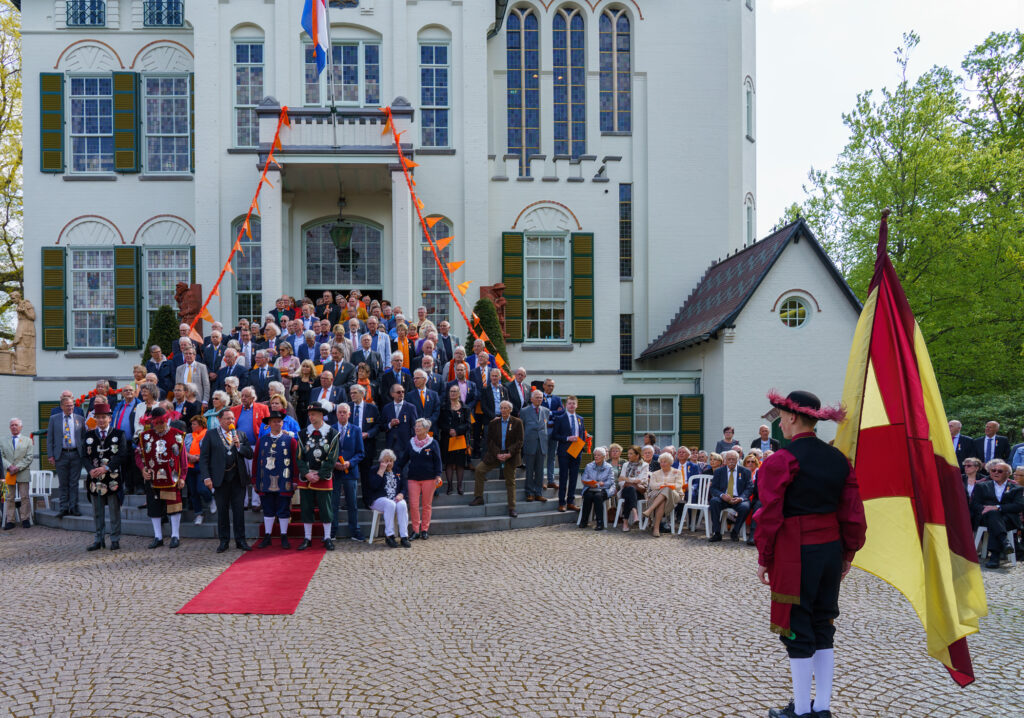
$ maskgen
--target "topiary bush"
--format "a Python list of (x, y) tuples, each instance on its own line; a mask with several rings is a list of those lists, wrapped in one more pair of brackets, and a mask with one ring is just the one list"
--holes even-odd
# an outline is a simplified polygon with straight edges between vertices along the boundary
[(142, 365), (149, 359), (149, 348), (154, 345), (159, 345), (166, 356), (170, 356), (176, 341), (179, 337), (179, 321), (177, 313), (170, 306), (162, 305), (154, 314), (148, 339), (142, 350)]
[(944, 401), (948, 420), (959, 420), (962, 424), (962, 432), (972, 437), (983, 436), (985, 423), (993, 420), (1000, 423), (999, 433), (1008, 437), (1011, 445), (1020, 442), (1021, 430), (1024, 426), (1024, 389), (1013, 392), (957, 396)]
[[(502, 331), (498, 319), (497, 310), (492, 300), (482, 297), (474, 306), (473, 311), (478, 316), (478, 321), (474, 328), (478, 334), (486, 333), (487, 338), (486, 345), (489, 352), (493, 355), (500, 355), (506, 364), (509, 360)], [(467, 336), (465, 346), (467, 357), (472, 355), (475, 338), (470, 332)], [(512, 372), (506, 368), (506, 371)]]

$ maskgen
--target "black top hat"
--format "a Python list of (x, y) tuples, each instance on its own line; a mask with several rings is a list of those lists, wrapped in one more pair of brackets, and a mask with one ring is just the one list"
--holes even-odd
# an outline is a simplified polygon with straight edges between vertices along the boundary
[(308, 405), (307, 412), (312, 411), (319, 412), (323, 415), (330, 414), (333, 410), (332, 405), (326, 400), (319, 402), (313, 402)]
[(262, 421), (263, 424), (269, 424), (271, 420), (278, 419), (284, 420), (286, 415), (279, 411), (275, 410), (270, 412), (268, 416), (264, 417)]
[(800, 390), (793, 391), (787, 396), (783, 397), (780, 393), (773, 389), (768, 394), (769, 402), (778, 409), (789, 412), (803, 415), (816, 420), (828, 420), (842, 422), (846, 416), (845, 410), (840, 406), (829, 407), (831, 406), (822, 407), (819, 398), (811, 392)]

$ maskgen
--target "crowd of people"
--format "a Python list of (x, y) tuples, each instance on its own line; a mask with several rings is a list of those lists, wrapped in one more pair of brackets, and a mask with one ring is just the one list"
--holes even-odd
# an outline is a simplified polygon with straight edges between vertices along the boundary
[[(469, 355), (447, 321), (432, 322), (424, 306), (407, 318), (401, 308), (351, 291), (347, 294), (325, 292), (316, 300), (281, 297), (260, 324), (243, 319), (228, 333), (218, 321), (200, 342), (183, 323), (171, 355), (153, 345), (146, 363), (132, 367), (132, 379), (114, 390), (112, 381), (101, 380), (82, 402), (65, 390), (47, 426), (46, 452), (58, 478), (59, 516), (80, 515), (78, 482), (84, 468), (95, 524), (95, 539), (88, 549), (120, 548), (120, 508), (126, 493), (144, 493), (154, 535), (150, 548), (164, 545), (163, 522), (170, 524), (170, 548), (179, 546), (182, 510), (188, 506), (197, 524), (216, 515), (221, 552), (228, 548), (232, 531), (237, 548), (249, 550), (244, 531), (244, 510), (262, 512), (265, 532), (258, 546), (268, 546), (276, 523), (286, 549), (292, 502), (299, 505), (305, 536), (298, 549), (310, 547), (317, 517), (324, 546), (333, 550), (344, 510), (351, 539), (364, 540), (358, 521), (359, 490), (365, 507), (383, 513), (386, 545), (409, 547), (414, 539), (429, 539), (433, 498), (440, 492), (463, 495), (466, 469), (474, 471), (472, 505), (483, 505), (487, 474), (496, 469), (506, 485), (508, 516), (517, 517), (515, 470), (524, 469), (526, 502), (557, 501), (557, 511), (582, 511), (578, 526), (603, 530), (619, 498), (624, 533), (642, 522), (656, 538), (675, 520), (682, 521), (686, 503), (707, 480), (710, 542), (722, 541), (723, 527), (731, 522), (730, 539), (754, 544), (757, 468), (780, 446), (766, 424), (745, 450), (728, 426), (711, 451), (696, 447), (659, 446), (656, 436), (646, 435), (640, 445), (593, 447), (591, 463), (579, 465), (591, 435), (574, 396), (558, 397), (552, 378), (530, 381), (524, 367), (507, 376), (483, 341), (476, 340)], [(960, 435), (958, 422), (949, 423), (972, 508), (972, 521), (990, 530), (992, 551), (1002, 551), (1020, 524), (1021, 487), (1012, 483), (1002, 490), (991, 461), (1014, 462), (1016, 480), (1024, 485), (1024, 442), (1012, 448), (993, 421), (979, 440)], [(16, 418), (0, 445), (9, 486), (2, 528), (29, 527), (28, 476), (35, 449)], [(577, 484), (582, 483), (582, 507), (576, 506)]]

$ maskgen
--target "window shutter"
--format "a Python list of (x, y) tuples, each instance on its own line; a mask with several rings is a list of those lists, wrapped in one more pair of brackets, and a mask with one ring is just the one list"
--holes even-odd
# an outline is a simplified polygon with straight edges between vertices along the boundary
[(41, 250), (42, 263), (42, 323), (43, 331), (42, 346), (43, 350), (63, 350), (67, 348), (67, 312), (66, 289), (66, 250), (62, 247), (46, 247)]
[(506, 300), (505, 313), (505, 329), (509, 336), (504, 341), (509, 342), (522, 342), (524, 335), (524, 233), (506, 232), (502, 234), (502, 281), (505, 286), (504, 296)]
[(634, 442), (634, 411), (633, 396), (612, 396), (612, 442), (617, 443), (623, 447), (623, 454)]
[(55, 466), (49, 459), (47, 455), (47, 431), (51, 412), (60, 405), (59, 401), (54, 401), (43, 401), (38, 403), (38, 408), (39, 430), (41, 433), (38, 444), (39, 449), (40, 470), (55, 470)]
[(114, 168), (116, 172), (127, 173), (136, 173), (140, 171), (140, 111), (139, 88), (140, 74), (133, 72), (112, 72), (113, 94), (114, 152)]
[(195, 92), (194, 73), (189, 73), (189, 117), (190, 139), (190, 171), (195, 173)]
[(196, 250), (194, 246), (189, 248), (190, 256), (190, 280), (193, 285), (196, 281)]
[[(576, 395), (577, 399), (577, 414), (583, 418), (586, 431), (593, 437), (592, 444), (592, 448), (598, 446), (597, 433), (595, 424), (596, 418), (596, 400), (594, 396), (590, 396)], [(585, 447), (580, 454), (580, 467), (584, 466), (592, 460), (592, 455)]]
[(594, 342), (594, 289), (593, 266), (594, 237), (592, 233), (572, 233), (571, 238), (572, 306), (572, 342)]
[(140, 248), (136, 246), (114, 247), (114, 282), (115, 346), (119, 349), (132, 350), (141, 348), (141, 289), (139, 260)]
[(40, 170), (45, 173), (64, 173), (64, 73), (40, 73), (40, 117), (41, 147)]
[(703, 444), (703, 395), (680, 395), (679, 400), (679, 445), (684, 446), (701, 448)]

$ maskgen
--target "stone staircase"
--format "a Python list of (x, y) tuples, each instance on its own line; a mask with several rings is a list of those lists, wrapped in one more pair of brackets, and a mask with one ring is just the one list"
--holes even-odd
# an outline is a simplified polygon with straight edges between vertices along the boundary
[[(545, 490), (546, 503), (525, 502), (524, 477), (517, 474), (516, 509), (519, 517), (508, 517), (507, 492), (497, 470), (490, 473), (484, 487), (484, 506), (468, 506), (473, 497), (474, 479), (471, 471), (467, 470), (464, 482), (464, 495), (446, 494), (446, 484), (434, 499), (430, 533), (437, 535), (485, 532), (574, 523), (577, 519), (577, 512), (557, 512), (557, 490)], [(35, 521), (38, 525), (87, 532), (94, 531), (92, 508), (83, 489), (79, 489), (79, 509), (83, 515), (57, 518), (56, 495), (51, 500), (51, 509), (36, 508)], [(152, 536), (152, 524), (146, 513), (144, 495), (127, 495), (122, 510), (122, 535)], [(193, 512), (186, 508), (182, 514), (181, 538), (217, 538), (217, 515), (205, 514), (203, 524), (195, 526)], [(252, 539), (263, 536), (262, 512), (247, 510), (245, 514), (246, 537)], [(289, 536), (301, 538), (303, 534), (298, 505), (293, 505)], [(362, 533), (368, 536), (373, 513), (363, 508), (360, 496), (359, 524)], [(347, 514), (342, 507), (337, 538), (348, 538)], [(314, 530), (314, 537), (323, 536), (318, 525)], [(165, 523), (164, 535), (169, 537), (169, 528)], [(280, 533), (275, 522), (274, 536)], [(577, 493), (576, 505), (582, 505)]]

